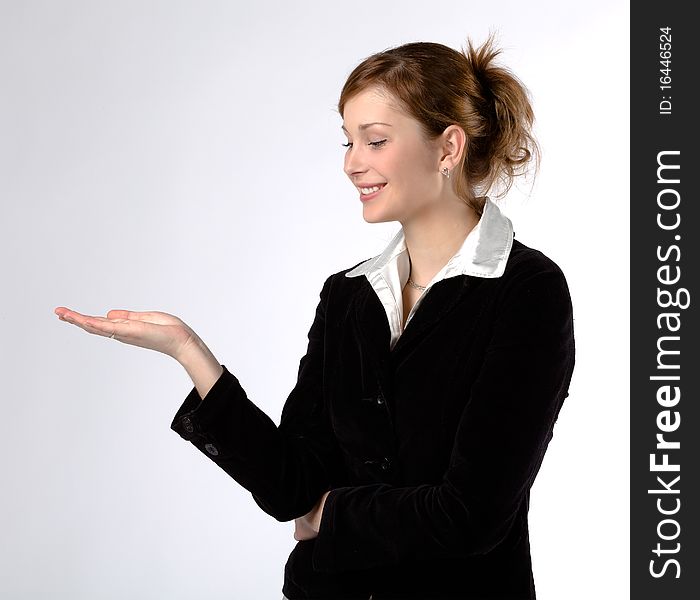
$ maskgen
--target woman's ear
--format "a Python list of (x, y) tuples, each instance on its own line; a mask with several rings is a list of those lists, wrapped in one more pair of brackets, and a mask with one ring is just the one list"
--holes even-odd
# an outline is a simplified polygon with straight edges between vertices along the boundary
[(467, 137), (463, 127), (453, 124), (446, 127), (440, 137), (440, 147), (441, 151), (440, 164), (441, 168), (446, 166), (451, 170), (460, 164), (461, 159), (466, 149)]

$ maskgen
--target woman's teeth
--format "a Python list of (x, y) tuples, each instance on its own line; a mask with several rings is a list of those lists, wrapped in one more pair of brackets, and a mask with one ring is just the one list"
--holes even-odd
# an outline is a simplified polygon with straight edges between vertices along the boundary
[(374, 186), (370, 188), (360, 188), (360, 191), (365, 195), (379, 191), (380, 187), (381, 186)]

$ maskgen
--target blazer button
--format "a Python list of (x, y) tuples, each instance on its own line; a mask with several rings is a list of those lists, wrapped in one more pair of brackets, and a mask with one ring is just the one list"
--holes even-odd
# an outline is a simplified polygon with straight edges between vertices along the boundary
[(205, 449), (209, 454), (213, 456), (217, 456), (219, 453), (218, 449), (212, 444), (209, 443), (205, 445)]
[(183, 417), (182, 422), (184, 428), (187, 433), (191, 433), (195, 430), (193, 426), (190, 419), (187, 417)]
[(381, 406), (382, 405), (385, 403), (384, 398), (380, 395), (379, 395), (376, 400), (377, 404)]
[(388, 470), (391, 466), (391, 461), (390, 459), (385, 457), (382, 461), (381, 464), (382, 471), (383, 470)]

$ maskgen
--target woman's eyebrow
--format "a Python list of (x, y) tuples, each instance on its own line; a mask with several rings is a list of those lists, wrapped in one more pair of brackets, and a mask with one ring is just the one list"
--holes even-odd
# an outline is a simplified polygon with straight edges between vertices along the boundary
[[(359, 126), (359, 130), (363, 130), (373, 125), (384, 125), (390, 127), (391, 127), (391, 125), (387, 123), (381, 122), (373, 122), (369, 123), (361, 124)], [(343, 126), (345, 125), (341, 125), (341, 127), (347, 134), (348, 130)]]

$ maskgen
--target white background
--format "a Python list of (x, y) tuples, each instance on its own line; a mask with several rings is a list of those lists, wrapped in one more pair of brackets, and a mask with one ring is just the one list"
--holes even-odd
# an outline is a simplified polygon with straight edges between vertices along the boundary
[(436, 41), (460, 49), (469, 35), (478, 44), (497, 29), (502, 61), (522, 79), (532, 94), (544, 162), (534, 188), (520, 184), (500, 206), (513, 221), (517, 239), (544, 252), (565, 270), (574, 303), (578, 365), (533, 493), (530, 514), (533, 567), (539, 600), (618, 599), (628, 596), (629, 229), (628, 225), (629, 5), (622, 1), (376, 2), (70, 1), (0, 1), (0, 243), (2, 270), (0, 366), (2, 381), (0, 590), (5, 598), (121, 599), (126, 598), (280, 598), (284, 563), (294, 544), (292, 523), (279, 523), (258, 509), (249, 493), (169, 428), (174, 413), (193, 385), (184, 370), (170, 357), (89, 334), (56, 318), (56, 305), (99, 316), (114, 308), (166, 311), (180, 316), (202, 336), (217, 357), (239, 378), (250, 398), (278, 423), (283, 404), (294, 383), (322, 283), (327, 276), (381, 252), (399, 223), (366, 224), (357, 194), (342, 170), (344, 138), (336, 105), (341, 86), (355, 65), (374, 52), (409, 41)]

